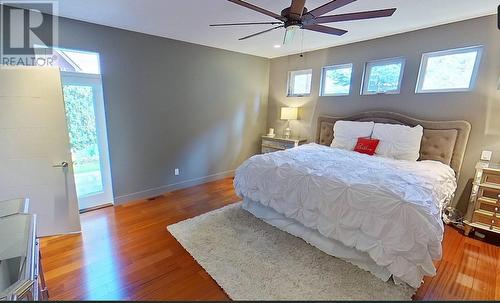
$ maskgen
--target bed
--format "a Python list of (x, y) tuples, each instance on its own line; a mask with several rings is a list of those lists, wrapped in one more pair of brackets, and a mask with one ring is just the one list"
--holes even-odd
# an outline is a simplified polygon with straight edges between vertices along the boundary
[[(441, 218), (442, 210), (453, 199), (471, 127), (467, 121), (426, 121), (391, 112), (366, 112), (346, 117), (320, 116), (318, 120), (316, 142), (289, 150), (251, 157), (237, 169), (234, 181), (236, 193), (243, 198), (243, 208), (268, 223), (302, 239), (326, 253), (351, 263), (386, 281), (392, 278), (397, 283), (405, 283), (415, 288), (419, 287), (424, 276), (433, 276), (436, 272), (433, 261), (441, 258), (441, 244), (444, 228)], [(419, 161), (405, 161), (365, 155), (350, 151), (330, 147), (334, 136), (334, 123), (340, 121), (372, 121), (376, 123), (397, 124), (423, 127)]]

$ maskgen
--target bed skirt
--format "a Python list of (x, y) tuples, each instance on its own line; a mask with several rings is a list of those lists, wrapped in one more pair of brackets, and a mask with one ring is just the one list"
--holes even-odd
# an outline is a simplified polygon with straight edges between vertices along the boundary
[[(286, 217), (272, 209), (260, 203), (244, 197), (243, 202), (243, 208), (258, 218), (277, 228), (302, 239), (311, 245), (330, 255), (338, 258), (357, 266), (362, 269), (370, 272), (377, 277), (384, 281), (388, 281), (392, 275), (386, 268), (378, 265), (370, 258), (368, 254), (346, 246), (340, 242), (326, 237), (322, 235), (317, 231), (306, 227), (297, 221)], [(396, 284), (402, 283), (399, 279), (395, 279)]]

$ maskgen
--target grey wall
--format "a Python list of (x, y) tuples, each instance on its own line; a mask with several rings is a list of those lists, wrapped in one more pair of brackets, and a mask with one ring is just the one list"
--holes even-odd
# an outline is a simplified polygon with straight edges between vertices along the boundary
[[(60, 18), (59, 46), (67, 48), (100, 52), (113, 182), (115, 197), (118, 202), (152, 196), (177, 188), (228, 175), (243, 161), (259, 151), (259, 134), (265, 133), (269, 77), (269, 60), (262, 58), (151, 36), (123, 30)], [(182, 174), (178, 177), (174, 176), (174, 168), (180, 168)]]
[[(468, 191), (466, 186), (468, 179), (473, 177), (475, 164), (484, 149), (494, 151), (494, 161), (500, 161), (500, 93), (497, 89), (500, 73), (500, 32), (497, 28), (496, 16), (489, 16), (451, 24), (372, 40), (353, 44), (306, 53), (303, 58), (292, 56), (278, 58), (271, 60), (268, 120), (268, 127), (276, 127), (279, 134), (285, 125), (279, 118), (279, 107), (284, 106), (301, 106), (301, 120), (292, 122), (295, 134), (305, 136), (314, 141), (317, 117), (321, 114), (340, 116), (370, 110), (384, 110), (393, 111), (424, 119), (440, 120), (453, 119), (463, 119), (472, 123), (472, 133), (469, 142), (456, 202), (462, 210), (466, 207)], [(479, 72), (477, 85), (474, 91), (457, 93), (414, 94), (422, 52), (476, 45), (484, 45), (485, 49)], [(369, 60), (394, 57), (406, 57), (406, 66), (400, 95), (359, 96), (364, 63)], [(319, 97), (321, 67), (340, 63), (353, 63), (354, 67), (351, 94), (345, 97)], [(302, 98), (286, 98), (287, 72), (292, 70), (313, 68), (312, 96)]]

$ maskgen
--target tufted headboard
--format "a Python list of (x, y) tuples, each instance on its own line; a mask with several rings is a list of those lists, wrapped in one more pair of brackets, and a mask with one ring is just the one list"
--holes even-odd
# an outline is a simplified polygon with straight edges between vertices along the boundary
[(419, 125), (423, 126), (424, 130), (420, 151), (420, 160), (434, 160), (439, 161), (448, 165), (454, 170), (458, 179), (459, 173), (461, 169), (471, 128), (471, 124), (466, 121), (429, 121), (417, 119), (396, 113), (379, 111), (365, 112), (345, 117), (338, 117), (320, 116), (318, 120), (316, 143), (329, 146), (331, 145), (334, 135), (333, 129), (335, 122), (339, 120), (356, 121), (372, 121), (377, 123), (400, 124), (413, 127)]

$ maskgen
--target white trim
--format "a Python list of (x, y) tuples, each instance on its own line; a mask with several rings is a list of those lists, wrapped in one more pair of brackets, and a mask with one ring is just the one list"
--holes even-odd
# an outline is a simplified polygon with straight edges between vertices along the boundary
[[(320, 97), (339, 96), (348, 96), (351, 94), (353, 77), (352, 76), (352, 72), (353, 74), (354, 67), (353, 63), (347, 63), (343, 64), (339, 64), (327, 66), (323, 67), (321, 72), (320, 89)], [(324, 91), (324, 85), (325, 75), (326, 71), (331, 70), (339, 69), (343, 69), (345, 68), (349, 68), (351, 69), (349, 86), (349, 92), (347, 93), (341, 93), (325, 94)]]
[[(389, 95), (396, 94), (400, 94), (402, 83), (403, 77), (405, 70), (406, 61), (405, 57), (396, 57), (392, 58), (389, 58), (373, 60), (369, 61), (364, 64), (364, 69), (360, 94), (363, 95), (372, 95), (385, 94)], [(394, 63), (401, 63), (401, 71), (399, 76), (398, 89), (384, 92), (367, 92), (367, 88), (369, 81), (369, 77), (368, 72), (371, 72), (371, 68), (374, 66), (391, 64)]]
[[(444, 50), (424, 53), (422, 55), (415, 92), (416, 94), (433, 93), (460, 92), (466, 92), (474, 90), (477, 82), (477, 78), (481, 60), (484, 49), (484, 45), (476, 45), (478, 46), (473, 46), (458, 48)], [(466, 88), (454, 88), (432, 89), (424, 90), (422, 87), (424, 83), (427, 66), (428, 59), (432, 57), (474, 52), (476, 52), (476, 58), (471, 76), (469, 80), (469, 86)]]
[(102, 79), (101, 74), (93, 74), (76, 72), (66, 71), (61, 71), (61, 75), (63, 76), (74, 77), (84, 78), (88, 79), (92, 79), (102, 81)]
[[(311, 69), (306, 69), (302, 70), (298, 70), (290, 71), (288, 72), (287, 93), (287, 97), (306, 97), (311, 95), (312, 89), (312, 84), (313, 70)], [(292, 74), (293, 76), (300, 75), (310, 75), (310, 81), (309, 85), (310, 89), (309, 88), (309, 93), (305, 94), (292, 94), (294, 81), (292, 83)]]
[(129, 202), (146, 199), (164, 194), (175, 190), (182, 189), (218, 180), (225, 178), (234, 176), (235, 170), (231, 170), (222, 172), (198, 178), (190, 179), (179, 182), (145, 190), (132, 193), (120, 196), (115, 197), (115, 205), (123, 204)]

